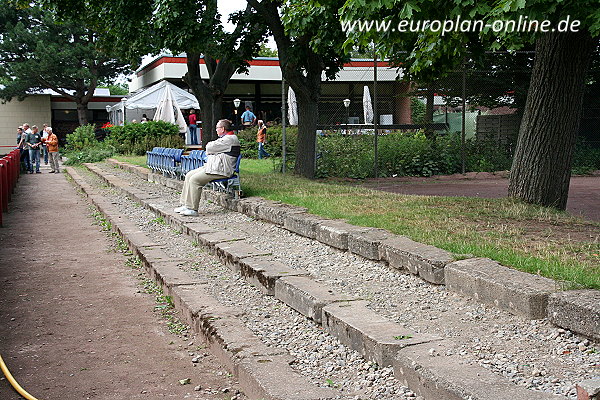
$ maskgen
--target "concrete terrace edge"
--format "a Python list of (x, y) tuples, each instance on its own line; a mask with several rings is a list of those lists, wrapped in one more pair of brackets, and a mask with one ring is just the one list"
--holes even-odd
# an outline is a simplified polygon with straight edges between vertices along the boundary
[(344, 399), (339, 392), (332, 389), (316, 387), (290, 367), (291, 358), (285, 351), (266, 347), (241, 321), (239, 311), (222, 305), (203, 288), (207, 283), (193, 278), (179, 267), (178, 262), (167, 255), (164, 250), (137, 228), (95, 189), (84, 181), (74, 169), (67, 167), (66, 171), (76, 185), (88, 199), (107, 219), (111, 224), (111, 229), (123, 237), (132, 252), (142, 259), (144, 271), (161, 286), (165, 294), (172, 297), (175, 307), (183, 319), (203, 339), (208, 348), (238, 380), (245, 394), (252, 399), (291, 400), (307, 400)]
[[(309, 277), (306, 271), (294, 271), (241, 241), (236, 240), (219, 243), (204, 243), (211, 251), (219, 256), (224, 263), (261, 289), (263, 293), (273, 295), (278, 299), (307, 317), (322, 325), (325, 330), (349, 347), (357, 351), (366, 359), (377, 362), (381, 365), (393, 365), (395, 376), (408, 385), (410, 389), (429, 398), (434, 394), (427, 389), (433, 385), (438, 393), (443, 393), (446, 397), (461, 393), (467, 398), (478, 399), (491, 399), (497, 397), (484, 395), (488, 391), (497, 394), (499, 390), (509, 389), (515, 399), (565, 399), (563, 397), (541, 392), (534, 392), (518, 386), (504, 378), (497, 376), (480, 366), (470, 365), (468, 369), (478, 376), (486, 376), (486, 389), (475, 380), (452, 380), (440, 379), (438, 371), (443, 371), (447, 367), (459, 370), (464, 367), (460, 360), (441, 357), (425, 366), (419, 365), (413, 373), (417, 374), (414, 380), (405, 380), (407, 371), (415, 369), (413, 359), (400, 356), (413, 347), (431, 346), (452, 347), (451, 342), (432, 335), (415, 333), (382, 317), (366, 307), (367, 302), (337, 293)], [(193, 227), (199, 225), (201, 230), (207, 230), (200, 221), (182, 224), (188, 227), (188, 234), (193, 237)], [(173, 213), (155, 210), (158, 214), (172, 216)], [(185, 217), (174, 217), (185, 221)]]
[[(221, 193), (203, 191), (203, 198), (225, 208), (267, 221), (286, 228), (286, 220), (295, 222), (293, 230), (297, 235), (307, 231), (306, 236), (342, 250), (347, 250), (364, 257), (383, 261), (393, 268), (408, 271), (431, 283), (447, 285), (447, 289), (473, 298), (478, 301), (530, 319), (548, 318), (553, 324), (596, 340), (600, 340), (600, 324), (591, 322), (582, 325), (581, 321), (597, 321), (600, 314), (600, 303), (590, 306), (589, 296), (600, 298), (600, 290), (579, 291), (563, 290), (558, 282), (506, 267), (490, 259), (478, 258), (456, 261), (449, 252), (377, 229), (354, 226), (342, 221), (325, 219), (306, 213), (306, 209), (256, 197), (234, 200)], [(181, 186), (181, 182), (152, 173), (149, 169), (110, 159), (109, 163), (136, 174), (145, 179), (171, 187)], [(483, 271), (491, 265), (502, 274), (496, 276)], [(302, 219), (294, 214), (305, 214), (306, 227), (296, 225)], [(506, 281), (505, 276), (514, 277), (520, 284)]]

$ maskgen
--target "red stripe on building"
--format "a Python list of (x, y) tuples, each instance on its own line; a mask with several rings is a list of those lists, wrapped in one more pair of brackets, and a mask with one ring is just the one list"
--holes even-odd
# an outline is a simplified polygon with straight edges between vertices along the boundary
[[(139, 77), (151, 70), (165, 63), (182, 64), (187, 62), (187, 57), (166, 57), (166, 56), (158, 59), (145, 67), (136, 74)], [(265, 60), (255, 59), (248, 62), (252, 66), (278, 66), (280, 65), (278, 60)], [(373, 61), (352, 61), (344, 64), (344, 68), (361, 67), (373, 67)], [(377, 67), (390, 67), (390, 63), (383, 61), (377, 61)], [(205, 64), (205, 60), (201, 58), (199, 64)]]
[[(88, 102), (119, 102), (124, 96), (120, 96), (122, 97), (94, 97)], [(50, 102), (73, 102), (73, 101), (67, 98), (63, 97), (52, 97)]]

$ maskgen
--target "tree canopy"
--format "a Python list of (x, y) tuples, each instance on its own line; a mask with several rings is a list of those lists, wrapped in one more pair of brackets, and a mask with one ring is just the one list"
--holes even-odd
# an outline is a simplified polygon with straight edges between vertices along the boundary
[[(190, 3), (184, 0), (141, 0), (136, 2), (100, 0), (89, 0), (85, 2), (79, 2), (75, 0), (45, 0), (59, 8), (60, 12), (70, 14), (86, 8), (93, 17), (88, 22), (93, 24), (102, 25), (103, 30), (125, 57), (134, 63), (142, 56), (149, 53), (156, 54), (166, 49), (175, 54), (186, 53), (188, 72), (182, 77), (193, 91), (200, 104), (203, 130), (203, 140), (205, 144), (216, 137), (214, 130), (216, 120), (222, 118), (222, 99), (232, 74), (247, 72), (248, 62), (259, 51), (260, 45), (264, 42), (266, 29), (256, 15), (247, 9), (230, 15), (228, 20), (236, 26), (230, 33), (224, 29), (218, 9), (216, 0), (202, 0)], [(205, 64), (209, 77), (203, 77), (200, 73), (201, 64)]]
[(21, 99), (41, 89), (51, 89), (76, 103), (81, 124), (87, 124), (87, 104), (98, 85), (111, 83), (118, 75), (128, 71), (129, 66), (113, 56), (111, 49), (101, 45), (100, 34), (85, 27), (80, 19), (59, 17), (51, 10), (43, 9), (37, 2), (19, 5), (9, 0), (0, 0), (0, 77), (5, 85), (0, 91), (0, 97), (6, 101), (16, 98)]

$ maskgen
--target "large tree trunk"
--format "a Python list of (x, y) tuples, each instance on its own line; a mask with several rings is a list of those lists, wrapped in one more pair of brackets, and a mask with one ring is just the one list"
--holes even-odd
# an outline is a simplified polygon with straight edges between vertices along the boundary
[[(247, 0), (268, 24), (277, 45), (280, 65), (283, 76), (296, 93), (298, 105), (298, 133), (296, 151), (295, 173), (310, 179), (314, 178), (316, 166), (316, 130), (318, 118), (318, 104), (320, 97), (321, 76), (325, 68), (322, 58), (311, 49), (309, 45), (310, 41), (308, 37), (297, 37), (292, 40), (286, 33), (277, 6), (282, 2)], [(304, 58), (300, 61), (293, 55), (301, 51)]]
[(208, 81), (203, 80), (200, 75), (200, 54), (189, 52), (187, 55), (187, 61), (188, 71), (184, 77), (184, 79), (192, 89), (200, 105), (200, 112), (202, 119), (202, 144), (205, 148), (207, 143), (217, 139), (215, 127), (218, 120), (223, 118), (222, 113), (222, 106), (223, 96), (228, 85), (229, 81), (235, 70), (234, 66), (225, 60), (218, 61), (206, 56), (205, 60), (209, 74)]
[(589, 33), (584, 31), (576, 33), (547, 33), (538, 39), (536, 45), (536, 57), (531, 78), (531, 82), (521, 125), (510, 176), (509, 196), (521, 199), (525, 202), (562, 209), (566, 208), (571, 172), (571, 165), (581, 114), (586, 73), (591, 54), (594, 48), (594, 42)]
[(87, 107), (87, 103), (78, 103), (80, 102), (76, 103), (78, 116), (78, 121), (80, 126), (87, 125), (88, 123), (88, 118), (87, 113), (88, 109)]
[(318, 94), (316, 100), (314, 95), (319, 93), (319, 89), (312, 93), (312, 96), (303, 94), (303, 91), (295, 89), (297, 94), (298, 116), (299, 121), (298, 128), (298, 132), (296, 148), (296, 159), (294, 172), (299, 175), (312, 179), (315, 175), (316, 165), (316, 132), (318, 117)]

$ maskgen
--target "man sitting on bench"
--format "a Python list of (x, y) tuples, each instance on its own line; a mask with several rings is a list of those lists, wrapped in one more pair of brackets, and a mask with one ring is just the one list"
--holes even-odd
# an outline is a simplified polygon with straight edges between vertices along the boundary
[(197, 212), (201, 196), (202, 187), (206, 184), (213, 180), (227, 178), (233, 175), (235, 166), (237, 159), (240, 154), (240, 143), (238, 138), (231, 129), (231, 121), (224, 119), (218, 121), (216, 128), (218, 139), (207, 143), (206, 148), (207, 160), (203, 166), (188, 172), (185, 177), (183, 189), (180, 200), (182, 206), (175, 209), (174, 211), (186, 216), (198, 216)]

